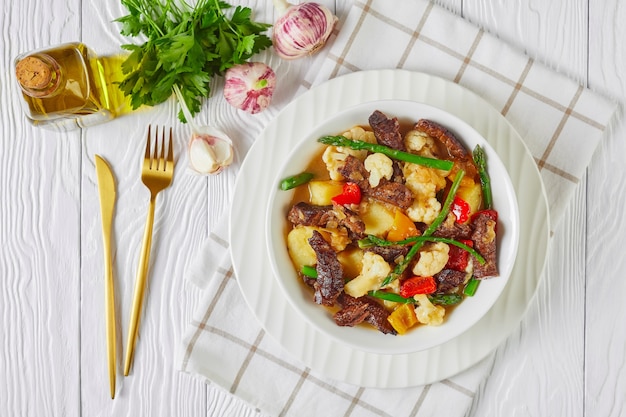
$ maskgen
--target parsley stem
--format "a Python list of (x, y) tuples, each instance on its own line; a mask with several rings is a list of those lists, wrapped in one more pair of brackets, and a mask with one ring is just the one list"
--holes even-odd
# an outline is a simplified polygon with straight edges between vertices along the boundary
[[(189, 3), (185, 0), (120, 0), (129, 13), (115, 20), (121, 24), (120, 34), (126, 36), (147, 38), (136, 44), (126, 44), (121, 47), (131, 52), (121, 66), (124, 78), (119, 84), (120, 90), (129, 98), (133, 110), (145, 105), (153, 107), (170, 99), (176, 85), (180, 91), (177, 98), (183, 97), (189, 113), (193, 116), (201, 110), (202, 99), (209, 97), (211, 92), (210, 84), (212, 76), (220, 76), (231, 67), (249, 61), (251, 57), (272, 45), (271, 38), (264, 33), (272, 25), (251, 20), (252, 8), (240, 6), (235, 7), (223, 0), (199, 0)], [(186, 118), (181, 110), (178, 117), (184, 122)], [(223, 10), (232, 8), (227, 17)]]

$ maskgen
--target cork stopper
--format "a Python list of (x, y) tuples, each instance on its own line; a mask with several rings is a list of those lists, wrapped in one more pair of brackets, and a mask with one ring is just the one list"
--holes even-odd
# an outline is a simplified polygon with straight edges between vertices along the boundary
[(54, 72), (48, 63), (45, 62), (40, 58), (33, 56), (29, 56), (22, 59), (16, 64), (16, 75), (19, 82), (24, 88), (38, 90), (47, 87), (52, 81)]

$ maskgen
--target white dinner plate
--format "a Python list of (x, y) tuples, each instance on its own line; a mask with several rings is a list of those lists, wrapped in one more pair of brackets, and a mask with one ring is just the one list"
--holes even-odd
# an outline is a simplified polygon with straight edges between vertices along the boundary
[(478, 144), (482, 147), (487, 161), (493, 197), (493, 206), (498, 210), (498, 228), (502, 233), (498, 234), (497, 250), (498, 279), (484, 279), (474, 297), (467, 298), (449, 313), (441, 326), (417, 326), (402, 336), (394, 337), (372, 330), (372, 326), (338, 326), (329, 311), (313, 302), (312, 289), (302, 283), (287, 247), (285, 233), (292, 228), (288, 226), (287, 215), (292, 206), (295, 190), (285, 191), (273, 186), (269, 197), (265, 224), (268, 254), (274, 275), (285, 297), (299, 314), (325, 335), (361, 350), (385, 355), (410, 353), (428, 349), (442, 344), (456, 337), (473, 326), (495, 303), (506, 286), (515, 261), (519, 238), (519, 216), (515, 192), (505, 167), (493, 149), (480, 133), (460, 119), (438, 108), (420, 102), (395, 100), (376, 100), (349, 107), (316, 127), (301, 138), (275, 176), (273, 184), (279, 184), (282, 179), (304, 171), (315, 155), (320, 156), (325, 146), (318, 142), (318, 138), (339, 133), (358, 125), (365, 125), (374, 111), (379, 111), (388, 116), (397, 118), (401, 125), (409, 126), (421, 119), (426, 119), (443, 126), (454, 134), (466, 150), (473, 150)]
[[(237, 279), (245, 300), (265, 330), (299, 361), (329, 378), (368, 387), (395, 388), (428, 384), (450, 377), (474, 365), (495, 349), (518, 325), (539, 283), (546, 260), (549, 237), (549, 215), (544, 186), (532, 156), (519, 136), (504, 117), (479, 96), (455, 83), (426, 74), (402, 70), (379, 70), (357, 72), (333, 79), (306, 92), (283, 109), (256, 140), (243, 163), (236, 182), (230, 218), (230, 239), (232, 260)], [(349, 106), (380, 99), (402, 99), (426, 103), (452, 113), (476, 129), (493, 147), (507, 169), (517, 195), (520, 219), (520, 234), (517, 258), (508, 283), (498, 300), (487, 314), (465, 333), (437, 347), (409, 354), (383, 355), (362, 351), (340, 343), (320, 333), (294, 310), (284, 297), (273, 275), (265, 246), (265, 213), (271, 189), (278, 186), (275, 182), (276, 168), (280, 167), (298, 141), (319, 124)]]

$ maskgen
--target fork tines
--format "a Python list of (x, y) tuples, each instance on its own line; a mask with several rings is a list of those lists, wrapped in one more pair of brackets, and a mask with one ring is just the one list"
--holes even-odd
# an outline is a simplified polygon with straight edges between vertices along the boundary
[[(145, 161), (150, 161), (149, 169), (164, 171), (168, 168), (167, 164), (173, 164), (174, 160), (173, 155), (173, 134), (172, 129), (170, 126), (168, 149), (167, 159), (165, 159), (165, 142), (166, 128), (163, 126), (161, 140), (159, 145), (158, 137), (159, 133), (159, 126), (156, 127), (155, 137), (154, 152), (152, 152), (151, 139), (151, 124), (148, 128), (145, 156)], [(160, 157), (158, 157), (159, 148), (161, 152)], [(156, 166), (152, 166), (154, 162), (156, 162)]]

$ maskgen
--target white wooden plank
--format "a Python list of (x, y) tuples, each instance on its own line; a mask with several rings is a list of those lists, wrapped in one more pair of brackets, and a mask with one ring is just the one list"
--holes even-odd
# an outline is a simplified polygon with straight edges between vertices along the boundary
[[(583, 342), (585, 327), (584, 305), (585, 287), (585, 246), (580, 243), (584, 240), (586, 211), (584, 183), (577, 191), (562, 223), (556, 227), (548, 267), (542, 283), (528, 310), (527, 314), (517, 330), (505, 344), (498, 349), (492, 373), (483, 385), (472, 407), (471, 415), (583, 415), (582, 400), (584, 389), (584, 347)], [(567, 2), (541, 2), (530, 0), (513, 4), (487, 1), (464, 1), (463, 15), (541, 62), (579, 81), (586, 79), (586, 63), (587, 3), (583, 1)]]
[(584, 407), (586, 415), (626, 416), (626, 375), (623, 370), (626, 357), (626, 335), (623, 324), (626, 319), (626, 305), (623, 300), (626, 283), (623, 272), (626, 267), (624, 253), (623, 236), (626, 225), (624, 221), (624, 206), (626, 202), (626, 167), (624, 163), (626, 127), (624, 112), (626, 100), (626, 59), (622, 51), (626, 33), (623, 23), (626, 13), (621, 2), (611, 0), (602, 2), (592, 2), (593, 6), (590, 10), (589, 65), (589, 83), (590, 87), (614, 98), (620, 105), (612, 126), (606, 133), (606, 137), (593, 158), (590, 168), (587, 201), (589, 209), (586, 244), (588, 248), (587, 259), (586, 328), (585, 348), (586, 368)]
[(75, 13), (79, 8), (79, 1), (54, 1), (46, 2), (24, 1), (4, 4), (0, 25), (2, 36), (2, 58), (0, 110), (3, 133), (0, 137), (0, 194), (3, 198), (0, 213), (0, 273), (2, 280), (0, 291), (2, 326), (0, 369), (0, 409), (13, 415), (26, 416), (54, 416), (77, 415), (80, 405), (79, 350), (80, 278), (79, 274), (80, 252), (80, 158), (80, 132), (61, 134), (34, 128), (27, 123), (19, 107), (21, 99), (13, 73), (13, 59), (20, 53), (74, 39), (80, 33), (77, 22), (64, 20), (65, 13)]
[[(121, 189), (114, 228), (118, 318), (118, 352), (123, 353), (136, 264), (145, 218), (146, 195), (138, 180), (145, 128), (131, 116), (79, 133), (57, 135), (29, 127), (18, 112), (1, 111), (0, 192), (4, 202), (0, 214), (0, 265), (3, 338), (0, 362), (0, 409), (22, 416), (59, 415), (169, 415), (200, 416), (257, 415), (228, 395), (174, 369), (173, 354), (201, 294), (181, 276), (197, 247), (227, 208), (235, 178), (233, 171), (209, 178), (194, 177), (186, 168), (185, 143), (190, 130), (175, 121), (176, 104), (172, 102), (150, 111), (145, 120), (174, 125), (179, 159), (174, 187), (158, 201), (153, 253), (168, 253), (168, 257), (154, 255), (135, 367), (131, 377), (118, 379), (118, 399), (109, 400), (105, 368), (102, 259), (93, 154), (103, 154), (112, 164)], [(625, 377), (622, 371), (626, 337), (619, 324), (625, 320), (626, 309), (620, 299), (625, 284), (619, 273), (625, 267), (620, 243), (624, 192), (624, 118), (621, 112), (593, 160), (586, 183), (582, 184), (561, 225), (555, 231), (555, 247), (546, 277), (521, 326), (497, 352), (493, 371), (473, 407), (470, 415), (623, 415)], [(589, 86), (624, 102), (623, 11), (617, 0), (603, 2), (526, 0), (519, 2), (440, 0), (435, 2), (465, 16), (560, 71), (585, 82), (589, 62)], [(126, 12), (118, 1), (94, 2), (27, 1), (6, 4), (0, 23), (3, 40), (0, 109), (16, 107), (17, 90), (11, 75), (12, 58), (20, 51), (80, 38), (103, 54), (116, 53), (123, 40), (112, 20)], [(208, 100), (200, 119), (220, 126), (235, 137), (241, 158), (276, 109), (254, 118), (243, 115), (219, 100)], [(263, 17), (272, 15), (271, 2), (262, 0), (236, 2), (250, 6)], [(352, 0), (327, 1), (323, 2), (345, 11)], [(307, 69), (296, 63), (288, 68), (294, 77)], [(289, 102), (289, 94), (276, 93), (280, 106)], [(215, 81), (215, 94), (221, 94), (221, 82)], [(121, 354), (117, 373), (122, 374)], [(606, 193), (608, 183), (616, 192)]]
[[(210, 229), (219, 221), (226, 220), (223, 215), (227, 213), (238, 168), (250, 147), (263, 128), (293, 97), (289, 82), (303, 76), (307, 70), (306, 60), (299, 60), (288, 62), (283, 61), (274, 56), (270, 50), (254, 58), (268, 64), (276, 71), (279, 83), (270, 108), (259, 114), (251, 116), (235, 109), (222, 100), (208, 100), (205, 104), (205, 110), (198, 118), (208, 124), (214, 123), (231, 136), (236, 145), (237, 157), (232, 170), (227, 170), (218, 177), (210, 177), (208, 189), (209, 198), (208, 213), (214, 213), (207, 221)], [(240, 400), (212, 385), (208, 385), (207, 407), (207, 416), (258, 416), (259, 414)], [(239, 1), (238, 3), (253, 9), (255, 17), (261, 21), (273, 23), (278, 16), (271, 1), (259, 0)], [(340, 16), (346, 13), (352, 4), (351, 0), (325, 0), (319, 1)], [(218, 79), (214, 84), (214, 94), (221, 95), (223, 83)], [(222, 216), (215, 216), (215, 213), (222, 213)]]
[(555, 231), (546, 272), (522, 322), (507, 341), (496, 352), (496, 359), (492, 371), (481, 388), (469, 415), (480, 416), (530, 415), (535, 416), (561, 415), (583, 416), (582, 401), (584, 389), (583, 373), (584, 337), (584, 293), (585, 247), (582, 243), (585, 235), (585, 195), (585, 184), (580, 184), (573, 201), (562, 222)]
[[(166, 415), (201, 416), (206, 408), (206, 385), (177, 372), (174, 360), (179, 341), (194, 309), (199, 295), (198, 290), (184, 281), (183, 275), (194, 249), (207, 237), (207, 179), (192, 175), (187, 168), (186, 145), (189, 129), (176, 120), (178, 108), (173, 99), (162, 105), (123, 116), (105, 125), (90, 128), (85, 133), (82, 161), (84, 169), (82, 217), (82, 272), (83, 276), (81, 321), (82, 357), (82, 415)], [(173, 184), (157, 198), (150, 267), (133, 366), (129, 377), (123, 377), (123, 363), (137, 266), (147, 212), (149, 193), (139, 178), (144, 151), (148, 123), (173, 127), (176, 168)], [(100, 154), (108, 160), (116, 175), (118, 194), (114, 224), (114, 277), (116, 286), (118, 391), (114, 402), (109, 398), (105, 359), (103, 274), (99, 208), (93, 160), (95, 154)], [(117, 2), (106, 2), (105, 7), (100, 4), (83, 4), (83, 37), (86, 44), (97, 46), (99, 55), (114, 55), (120, 53), (120, 44), (138, 41), (124, 38), (119, 34), (119, 25), (112, 21), (128, 12)]]
[(623, 295), (626, 288), (623, 271), (626, 267), (624, 256), (623, 233), (625, 227), (623, 218), (625, 199), (625, 184), (626, 172), (623, 161), (626, 150), (623, 139), (626, 133), (622, 108), (613, 129), (609, 131), (605, 142), (594, 156), (589, 173), (588, 197), (587, 198), (589, 210), (586, 243), (588, 249), (587, 260), (586, 310), (585, 359), (585, 411), (587, 415), (623, 416), (626, 409), (624, 394), (626, 390), (626, 376), (623, 371), (626, 354), (626, 337), (623, 324), (626, 319), (626, 306), (623, 301)]

